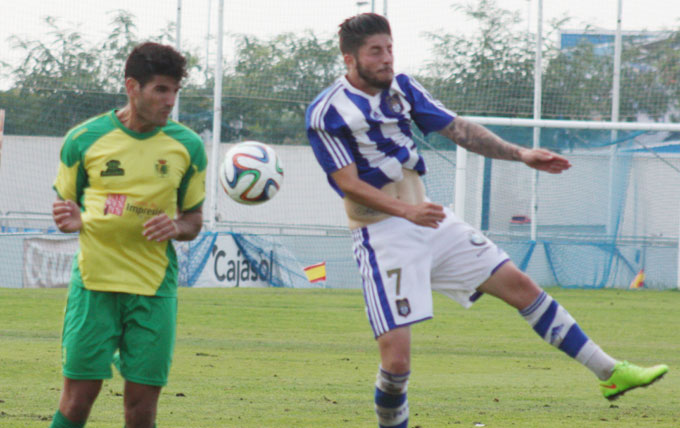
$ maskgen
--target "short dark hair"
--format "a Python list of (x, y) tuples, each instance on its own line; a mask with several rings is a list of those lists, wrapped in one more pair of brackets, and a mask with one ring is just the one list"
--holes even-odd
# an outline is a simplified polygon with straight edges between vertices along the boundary
[(175, 79), (179, 82), (187, 76), (186, 65), (187, 62), (185, 57), (171, 46), (152, 42), (145, 42), (136, 46), (129, 55), (125, 64), (125, 78), (131, 77), (137, 80), (142, 87), (156, 75), (161, 75), (168, 76)]
[(346, 19), (339, 27), (340, 50), (344, 54), (356, 54), (358, 50), (364, 43), (367, 37), (377, 34), (386, 34), (391, 36), (391, 29), (388, 20), (383, 16), (373, 13), (364, 13)]

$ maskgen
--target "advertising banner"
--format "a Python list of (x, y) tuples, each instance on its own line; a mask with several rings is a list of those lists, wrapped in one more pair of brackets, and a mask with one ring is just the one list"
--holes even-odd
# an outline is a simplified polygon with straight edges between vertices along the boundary
[(23, 288), (51, 288), (66, 287), (69, 282), (73, 259), (78, 247), (78, 238), (51, 238), (24, 238), (23, 245)]
[(261, 249), (252, 263), (246, 258), (236, 243), (234, 237), (230, 234), (219, 234), (211, 251), (207, 262), (193, 286), (198, 287), (268, 287), (271, 278), (274, 253), (272, 248), (268, 249)]
[[(231, 234), (219, 234), (216, 239), (206, 262), (192, 287), (268, 287), (273, 273), (272, 268), (274, 257), (274, 252), (273, 248), (258, 249), (252, 260), (248, 260), (244, 255)], [(73, 259), (78, 247), (78, 237), (63, 239), (39, 237), (23, 239), (23, 288), (46, 288), (67, 287), (70, 278)]]

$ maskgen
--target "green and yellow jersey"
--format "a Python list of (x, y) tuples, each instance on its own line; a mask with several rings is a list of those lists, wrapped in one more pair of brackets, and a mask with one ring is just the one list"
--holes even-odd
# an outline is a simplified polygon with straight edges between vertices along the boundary
[(113, 111), (93, 118), (68, 131), (61, 151), (61, 160), (54, 187), (61, 199), (74, 201), (80, 205), (83, 225), (79, 237), (79, 251), (74, 266), (72, 280), (90, 290), (162, 296), (175, 296), (177, 287), (177, 260), (172, 242), (148, 241), (143, 235), (143, 223), (162, 212), (174, 219), (179, 212), (191, 211), (200, 207), (205, 197), (206, 154), (200, 137), (187, 127), (172, 121), (163, 127), (147, 133), (137, 133), (124, 127)]

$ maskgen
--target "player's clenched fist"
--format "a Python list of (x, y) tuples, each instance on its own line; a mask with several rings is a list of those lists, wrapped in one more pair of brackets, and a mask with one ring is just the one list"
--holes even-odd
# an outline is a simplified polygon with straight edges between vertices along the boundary
[(429, 202), (423, 202), (417, 205), (412, 205), (406, 215), (407, 220), (419, 225), (428, 227), (437, 228), (439, 224), (446, 216), (442, 206), (440, 205)]
[(53, 203), (52, 212), (53, 218), (57, 227), (61, 232), (70, 233), (79, 231), (82, 227), (82, 222), (80, 209), (74, 201), (68, 200), (58, 200)]

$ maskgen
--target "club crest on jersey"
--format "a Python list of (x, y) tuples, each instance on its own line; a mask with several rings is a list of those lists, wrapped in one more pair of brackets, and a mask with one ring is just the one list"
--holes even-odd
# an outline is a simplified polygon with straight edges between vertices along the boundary
[(100, 172), (101, 177), (113, 176), (124, 176), (124, 169), (120, 167), (121, 163), (119, 160), (110, 160), (106, 162), (106, 169)]
[(399, 315), (403, 317), (407, 317), (411, 312), (411, 310), (409, 302), (407, 298), (403, 298), (405, 299), (397, 299), (396, 302), (397, 310)]
[(156, 161), (155, 167), (156, 175), (162, 178), (163, 178), (167, 177), (169, 170), (169, 166), (166, 159), (160, 159)]
[(386, 100), (387, 104), (388, 107), (391, 112), (395, 114), (399, 114), (403, 112), (404, 111), (404, 107), (400, 99), (399, 95), (395, 93), (394, 95), (388, 96)]
[(471, 231), (469, 234), (469, 241), (472, 245), (476, 246), (480, 246), (486, 244), (486, 240), (485, 236), (480, 233), (476, 231)]

